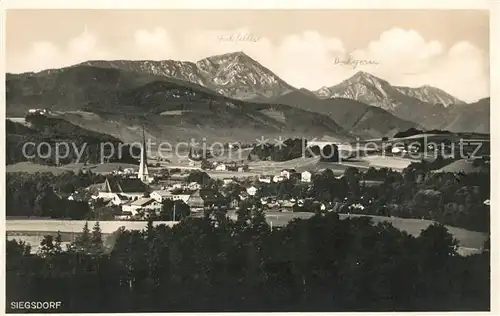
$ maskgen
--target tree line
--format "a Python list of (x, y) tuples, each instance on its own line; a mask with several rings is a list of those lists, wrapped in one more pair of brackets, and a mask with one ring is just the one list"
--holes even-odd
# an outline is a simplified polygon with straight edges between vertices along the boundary
[[(30, 161), (34, 163), (46, 165), (60, 165), (79, 162), (80, 163), (121, 162), (138, 164), (134, 157), (139, 157), (140, 148), (126, 145), (120, 140), (109, 135), (91, 131), (72, 124), (64, 120), (42, 115), (29, 115), (25, 118), (30, 127), (8, 120), (6, 122), (6, 164), (12, 164), (24, 161)], [(67, 146), (57, 144), (67, 144)]]
[(171, 228), (161, 224), (155, 227), (150, 220), (143, 231), (131, 231), (121, 228), (104, 242), (97, 226), (91, 232), (86, 225), (80, 237), (64, 251), (56, 239), (45, 238), (38, 254), (31, 254), (25, 244), (14, 241), (7, 242), (6, 274), (7, 301), (62, 301), (61, 309), (51, 312), (100, 312), (209, 311), (284, 312), (295, 311), (324, 312), (359, 311), (452, 311), (490, 310), (489, 254), (486, 248), (483, 253), (467, 257), (457, 256), (457, 243), (442, 225), (435, 224), (422, 231), (419, 237), (414, 237), (393, 227), (388, 223), (374, 225), (369, 218), (353, 218), (341, 220), (336, 213), (318, 214), (307, 220), (294, 220), (282, 229), (272, 228), (266, 223), (262, 210), (254, 207), (244, 207), (238, 211), (238, 218), (233, 222), (220, 212), (207, 212), (203, 218), (187, 218)]

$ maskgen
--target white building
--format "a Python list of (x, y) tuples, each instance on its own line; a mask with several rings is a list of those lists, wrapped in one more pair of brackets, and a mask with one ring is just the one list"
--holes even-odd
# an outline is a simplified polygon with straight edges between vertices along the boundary
[(152, 198), (142, 198), (124, 205), (122, 207), (123, 212), (130, 212), (132, 216), (133, 216), (137, 215), (139, 211), (143, 211), (145, 214), (150, 212), (154, 212), (156, 213), (160, 212), (162, 205), (157, 201)]
[(234, 182), (235, 181), (231, 178), (224, 178), (223, 180), (223, 184), (226, 185), (227, 185)]
[(151, 193), (150, 196), (152, 198), (158, 202), (162, 204), (165, 199), (171, 199), (172, 195), (170, 191), (168, 190), (156, 190)]
[[(283, 177), (289, 179), (290, 175), (290, 171), (289, 171), (285, 169), (286, 170), (282, 170), (280, 174), (282, 178)], [(275, 182), (277, 182), (276, 180)]]
[(190, 194), (172, 194), (170, 191), (166, 190), (155, 190), (157, 191), (153, 191), (150, 195), (151, 198), (160, 203), (162, 203), (166, 200), (168, 199), (173, 201), (180, 200), (184, 202), (186, 204), (190, 196)]
[(247, 193), (251, 196), (254, 196), (257, 192), (257, 188), (253, 186), (250, 187), (246, 189)]
[(288, 178), (284, 176), (279, 175), (281, 176), (274, 176), (273, 178), (273, 182), (280, 182), (285, 180), (286, 179)]
[(301, 173), (301, 181), (304, 182), (311, 182), (311, 178), (312, 176), (311, 172), (307, 171), (305, 171)]
[(200, 189), (201, 187), (202, 186), (198, 183), (196, 182), (192, 182), (188, 184), (187, 188), (190, 190), (191, 190), (195, 191)]
[(258, 181), (264, 183), (271, 183), (272, 181), (271, 177), (259, 177)]
[(225, 171), (227, 170), (227, 166), (225, 164), (221, 163), (222, 164), (218, 164), (215, 169), (215, 170), (220, 171)]
[(285, 178), (288, 179), (290, 179), (291, 175), (297, 172), (293, 169), (285, 169), (281, 171), (280, 175)]

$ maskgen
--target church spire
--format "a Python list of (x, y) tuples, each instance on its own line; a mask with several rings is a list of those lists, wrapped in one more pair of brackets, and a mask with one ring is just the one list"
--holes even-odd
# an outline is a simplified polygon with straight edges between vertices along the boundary
[(141, 155), (139, 169), (138, 176), (141, 181), (146, 182), (148, 181), (149, 175), (147, 163), (147, 152), (145, 135), (144, 126), (143, 124), (142, 134), (142, 138)]

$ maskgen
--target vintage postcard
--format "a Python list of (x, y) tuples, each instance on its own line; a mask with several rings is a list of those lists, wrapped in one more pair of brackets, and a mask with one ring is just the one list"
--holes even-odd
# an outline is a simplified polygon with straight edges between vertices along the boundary
[(4, 7), (5, 132), (5, 193), (5, 312), (10, 313), (290, 312), (470, 312), (491, 311), (490, 244), (490, 18), (489, 7), (471, 8), (288, 8), (170, 8), (71, 8), (68, 1), (66, 7)]

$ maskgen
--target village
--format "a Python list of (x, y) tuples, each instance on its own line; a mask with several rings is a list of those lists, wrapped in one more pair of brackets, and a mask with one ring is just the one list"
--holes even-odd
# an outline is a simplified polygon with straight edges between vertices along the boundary
[[(202, 172), (198, 170), (165, 176), (161, 173), (150, 176), (148, 172), (136, 172), (132, 169), (116, 170), (108, 175), (104, 183), (92, 186), (87, 192), (75, 192), (65, 198), (69, 200), (87, 201), (91, 207), (101, 206), (113, 209), (114, 220), (144, 220), (152, 214), (159, 215), (162, 209), (163, 203), (167, 200), (182, 202), (189, 207), (192, 216), (202, 215), (204, 210), (216, 208), (231, 211), (237, 210), (241, 202), (251, 198), (256, 198), (260, 186), (264, 184), (278, 183), (287, 180), (291, 180), (297, 183), (310, 184), (313, 174), (308, 171), (299, 173), (292, 169), (283, 169), (279, 174), (254, 177), (237, 177), (237, 170), (234, 177), (220, 179), (221, 188), (208, 187), (199, 181), (189, 181), (190, 174), (198, 174)], [(283, 212), (292, 211), (294, 206), (304, 206), (305, 200), (301, 199), (292, 199), (281, 200), (271, 196), (259, 196), (260, 203), (265, 209)], [(238, 188), (239, 195), (229, 194), (229, 187)], [(321, 203), (321, 209), (325, 210), (326, 206)]]

